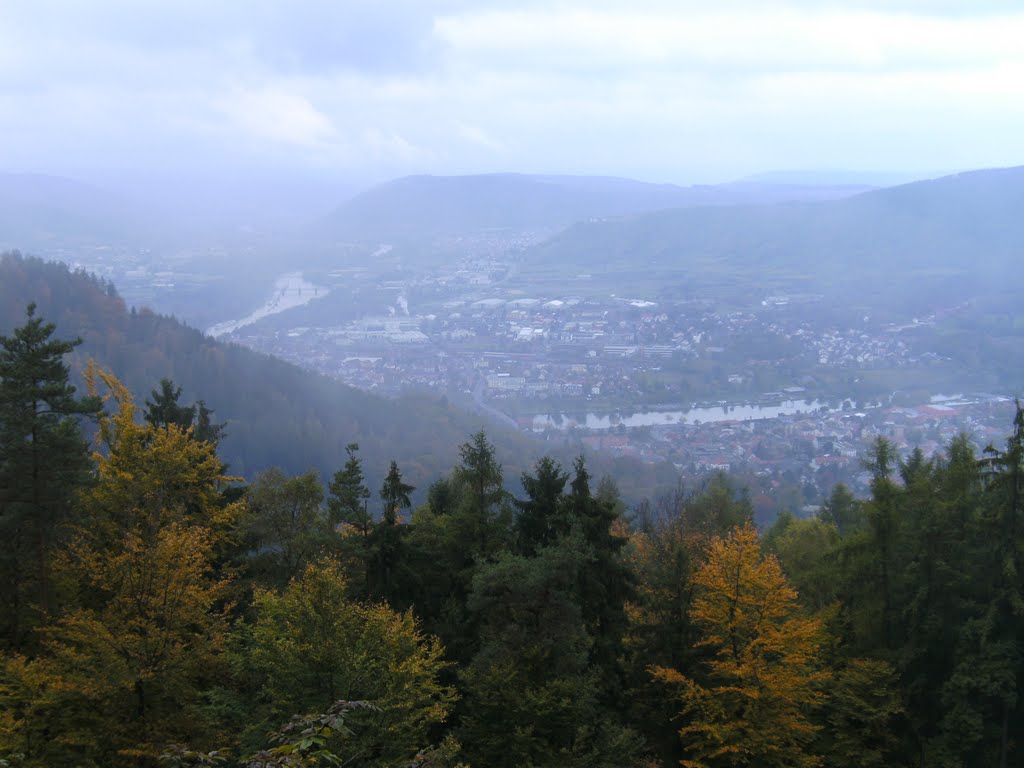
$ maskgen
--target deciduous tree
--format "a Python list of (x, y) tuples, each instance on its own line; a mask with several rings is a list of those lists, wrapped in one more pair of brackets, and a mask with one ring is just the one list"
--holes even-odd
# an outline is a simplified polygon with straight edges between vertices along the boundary
[(260, 740), (268, 724), (278, 722), (297, 712), (322, 711), (339, 699), (371, 701), (380, 712), (353, 713), (353, 720), (370, 716), (376, 727), (358, 730), (345, 753), (359, 756), (359, 765), (388, 766), (407, 764), (429, 740), (430, 729), (444, 722), (455, 699), (454, 689), (442, 684), (438, 678), (447, 667), (439, 640), (423, 634), (411, 612), (398, 613), (382, 604), (362, 604), (349, 599), (347, 586), (336, 561), (324, 560), (307, 565), (280, 595), (270, 590), (258, 590), (255, 599), (257, 617), (252, 639), (251, 666), (262, 679), (261, 714), (250, 726), (251, 737)]
[(677, 687), (687, 723), (679, 730), (687, 757), (682, 763), (693, 768), (717, 766), (820, 766), (821, 759), (807, 750), (817, 729), (807, 714), (821, 699), (820, 687), (826, 676), (819, 666), (822, 627), (819, 620), (800, 615), (796, 592), (789, 586), (775, 557), (762, 555), (757, 531), (748, 524), (710, 542), (706, 561), (693, 577), (700, 590), (690, 613), (703, 632), (698, 644), (707, 653), (700, 674), (689, 677), (672, 668), (658, 667), (651, 669), (657, 679)]
[(132, 398), (114, 377), (101, 371), (90, 374), (107, 385), (116, 410), (99, 421), (104, 451), (97, 452), (98, 482), (83, 498), (83, 520), (56, 562), (58, 578), (70, 605), (48, 630), (41, 654), (35, 661), (10, 667), (20, 698), (13, 703), (20, 714), (11, 725), (31, 755), (47, 764), (150, 765), (168, 742), (185, 738), (201, 743), (213, 737), (212, 726), (202, 714), (203, 690), (216, 675), (227, 633), (226, 577), (214, 573), (215, 553), (239, 515), (240, 505), (221, 505), (218, 490), (227, 480), (211, 444), (198, 442), (174, 425), (162, 428), (138, 424)]

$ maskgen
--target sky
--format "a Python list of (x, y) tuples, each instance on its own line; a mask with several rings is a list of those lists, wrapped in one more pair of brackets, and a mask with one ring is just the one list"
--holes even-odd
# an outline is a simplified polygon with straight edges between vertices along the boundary
[(322, 2), (255, 0), (0, 0), (0, 171), (81, 174), (102, 168), (242, 174), (279, 174), (367, 182), (413, 173), (456, 174), (500, 171), (618, 175), (674, 183), (708, 183), (779, 169), (923, 172), (1024, 164), (1024, 3), (981, 0), (778, 0), (673, 0), (505, 2), (501, 0), (329, 0)]

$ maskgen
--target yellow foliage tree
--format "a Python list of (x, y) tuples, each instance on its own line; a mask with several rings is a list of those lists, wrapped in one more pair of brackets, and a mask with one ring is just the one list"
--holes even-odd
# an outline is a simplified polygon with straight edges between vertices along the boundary
[[(202, 741), (201, 690), (215, 678), (228, 629), (226, 598), (228, 579), (215, 570), (216, 552), (240, 512), (239, 506), (219, 504), (219, 490), (227, 480), (212, 445), (192, 439), (190, 430), (137, 424), (135, 406), (127, 390), (109, 373), (91, 370), (90, 385), (98, 378), (105, 384), (116, 409), (100, 422), (100, 438), (106, 452), (97, 451), (98, 482), (82, 499), (82, 521), (66, 551), (57, 558), (57, 573), (70, 607), (51, 627), (38, 660), (11, 660), (0, 678), (0, 695), (13, 712), (4, 724), (10, 740), (20, 740), (31, 765), (149, 765), (168, 743), (186, 735), (194, 741)], [(210, 741), (221, 736), (207, 731)]]
[(701, 663), (702, 673), (697, 680), (670, 668), (652, 667), (654, 678), (677, 687), (686, 723), (679, 731), (688, 757), (683, 764), (692, 768), (711, 768), (719, 766), (819, 766), (822, 760), (806, 750), (817, 729), (808, 716), (821, 699), (820, 687), (828, 675), (819, 667), (822, 632), (821, 620), (800, 615), (796, 592), (789, 586), (776, 558), (762, 555), (757, 531), (749, 523), (711, 541), (705, 562), (693, 577), (699, 591), (689, 615), (703, 632), (696, 646), (707, 654)]

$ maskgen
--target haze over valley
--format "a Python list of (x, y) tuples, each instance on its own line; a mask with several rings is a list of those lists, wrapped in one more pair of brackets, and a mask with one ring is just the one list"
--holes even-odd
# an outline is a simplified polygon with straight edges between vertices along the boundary
[(371, 187), (296, 225), (190, 234), (188, 244), (164, 240), (160, 227), (115, 230), (87, 201), (117, 199), (61, 179), (35, 178), (19, 198), (13, 176), (8, 194), (27, 211), (48, 184), (55, 190), (51, 207), (38, 207), (37, 230), (22, 235), (43, 257), (60, 258), (111, 281), (129, 303), (165, 312), (220, 339), (248, 346), (364, 390), (388, 396), (421, 391), (444, 397), (488, 422), (581, 450), (665, 463), (689, 478), (724, 468), (800, 490), (802, 502), (817, 504), (837, 478), (864, 490), (858, 454), (876, 434), (892, 438), (905, 451), (917, 445), (934, 448), (963, 428), (982, 445), (999, 436), (1024, 366), (1015, 289), (1004, 278), (1014, 270), (1023, 233), (1024, 168), (968, 172), (891, 187), (761, 180), (683, 187), (612, 178), (501, 174), (461, 177), (411, 176)]

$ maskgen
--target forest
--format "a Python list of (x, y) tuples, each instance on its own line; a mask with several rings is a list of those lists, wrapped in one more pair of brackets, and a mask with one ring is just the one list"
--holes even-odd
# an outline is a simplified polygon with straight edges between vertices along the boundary
[(469, 434), (449, 471), (431, 483), (417, 506), (408, 473), (394, 460), (369, 471), (353, 434), (329, 477), (270, 469), (243, 483), (217, 453), (226, 429), (201, 399), (187, 404), (173, 380), (156, 380), (140, 403), (112, 370), (89, 364), (81, 393), (71, 383), (68, 362), (80, 340), (64, 339), (31, 303), (20, 325), (0, 342), (0, 766), (477, 766), (1022, 766), (1024, 658), (1024, 412), (1019, 404), (1005, 444), (976, 453), (966, 435), (953, 439), (941, 455), (901, 458), (880, 438), (863, 459), (872, 477), (870, 498), (858, 499), (838, 485), (817, 518), (782, 516), (767, 531), (754, 528), (749, 498), (725, 475), (628, 508), (611, 477), (595, 478), (581, 456), (568, 466), (543, 456), (517, 478), (507, 477), (485, 432)]

